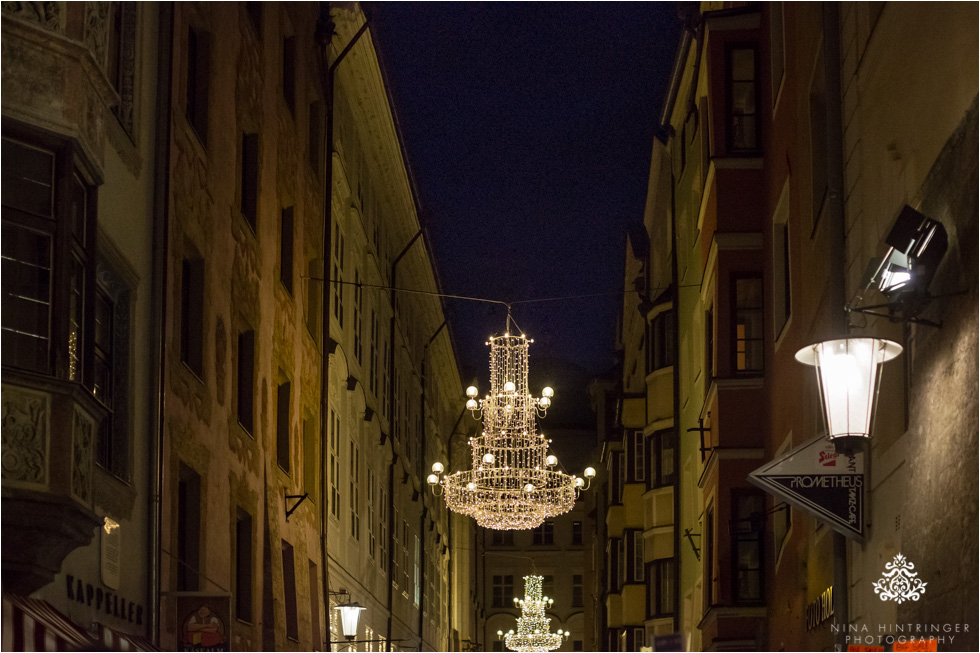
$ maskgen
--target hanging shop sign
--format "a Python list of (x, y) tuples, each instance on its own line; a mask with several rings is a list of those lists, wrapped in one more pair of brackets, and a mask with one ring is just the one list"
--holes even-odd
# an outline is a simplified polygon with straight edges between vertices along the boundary
[(864, 453), (859, 451), (855, 453), (836, 453), (833, 442), (821, 435), (792, 450), (779, 459), (772, 461), (750, 473), (747, 480), (769, 493), (808, 513), (837, 531), (853, 539), (863, 542), (865, 535)]
[(229, 650), (228, 638), (229, 634), (230, 596), (226, 594), (188, 593), (180, 593), (176, 595), (177, 638), (177, 651), (201, 651), (216, 652)]

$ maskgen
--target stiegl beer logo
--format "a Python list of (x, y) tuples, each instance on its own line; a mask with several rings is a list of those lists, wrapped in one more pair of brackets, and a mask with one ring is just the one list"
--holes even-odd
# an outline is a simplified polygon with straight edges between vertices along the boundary
[(917, 601), (925, 591), (926, 583), (917, 577), (919, 572), (912, 571), (915, 565), (906, 559), (900, 552), (894, 557), (893, 561), (886, 564), (886, 570), (882, 577), (873, 585), (875, 592), (882, 601), (893, 600), (900, 604), (907, 600)]

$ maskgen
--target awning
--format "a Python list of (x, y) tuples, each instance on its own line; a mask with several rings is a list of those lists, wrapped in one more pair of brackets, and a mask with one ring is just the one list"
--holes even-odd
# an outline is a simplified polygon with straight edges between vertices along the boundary
[(107, 626), (100, 625), (100, 640), (105, 649), (111, 651), (133, 651), (154, 652), (162, 650), (153, 645), (151, 641), (143, 637), (119, 631)]
[(2, 650), (7, 651), (89, 651), (102, 649), (101, 645), (83, 629), (45, 601), (4, 593), (2, 597)]

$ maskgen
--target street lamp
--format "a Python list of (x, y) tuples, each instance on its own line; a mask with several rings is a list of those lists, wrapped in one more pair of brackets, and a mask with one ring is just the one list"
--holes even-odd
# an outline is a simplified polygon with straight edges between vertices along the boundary
[(902, 351), (902, 347), (893, 341), (869, 337), (847, 337), (818, 343), (800, 349), (795, 356), (799, 362), (815, 367), (828, 436), (833, 441), (838, 451), (852, 450), (853, 446), (870, 437), (873, 414), (877, 398), (881, 375), (880, 370), (882, 364), (898, 356)]
[(349, 597), (346, 603), (335, 606), (334, 609), (340, 612), (342, 629), (343, 636), (349, 641), (354, 639), (357, 635), (358, 631), (358, 625), (360, 613), (367, 608), (361, 606), (356, 602), (350, 602)]

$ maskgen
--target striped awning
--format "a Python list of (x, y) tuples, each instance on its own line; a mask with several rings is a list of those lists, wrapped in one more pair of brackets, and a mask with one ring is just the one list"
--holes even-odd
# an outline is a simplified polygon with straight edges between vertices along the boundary
[(45, 601), (4, 593), (2, 597), (2, 650), (7, 651), (89, 651), (102, 649), (101, 644), (88, 635), (87, 632)]

